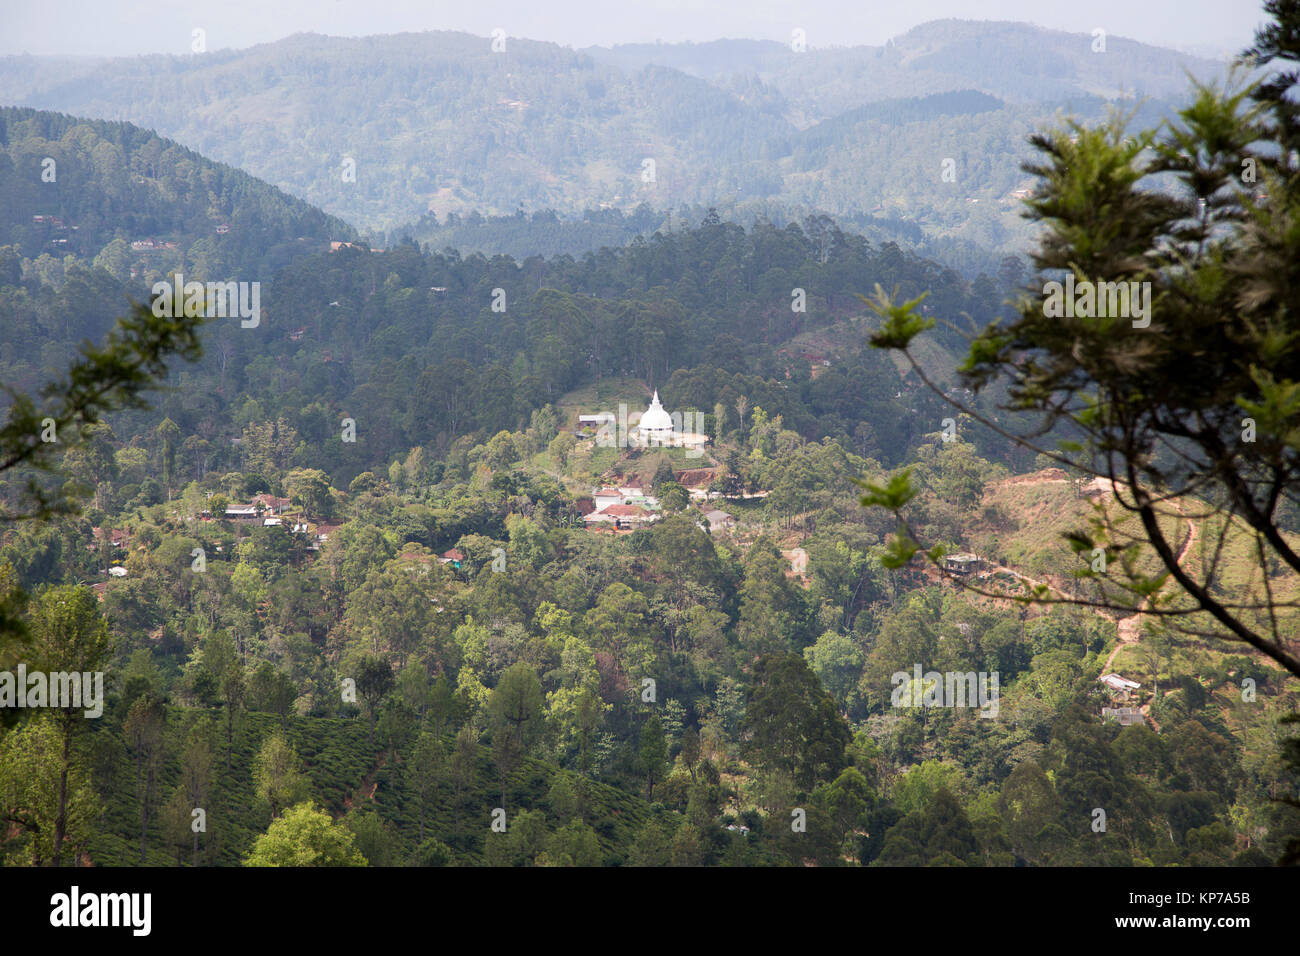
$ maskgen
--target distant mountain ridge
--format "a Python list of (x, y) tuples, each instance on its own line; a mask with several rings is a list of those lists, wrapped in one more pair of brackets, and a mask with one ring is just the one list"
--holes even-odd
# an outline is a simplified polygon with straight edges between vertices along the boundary
[[(57, 63), (30, 57), (0, 59), (0, 101), (135, 123), (248, 172), (365, 229), (392, 228), (433, 211), (506, 215), (548, 209), (570, 216), (591, 209), (701, 204), (752, 213), (771, 201), (845, 216), (880, 212), (918, 222), (935, 235), (963, 229), (972, 200), (990, 207), (1018, 187), (1026, 132), (1049, 120), (1060, 102), (1096, 105), (1125, 96), (1148, 97), (1157, 112), (1187, 96), (1185, 69), (1208, 80), (1222, 76), (1225, 64), (1108, 36), (1104, 53), (1093, 52), (1093, 37), (1010, 23), (945, 20), (919, 26), (882, 47), (816, 48), (798, 54), (784, 44), (749, 40), (573, 49), (509, 37), (505, 52), (493, 52), (489, 39), (450, 31), (343, 39), (303, 33), (243, 50)], [(999, 100), (997, 108), (963, 113), (959, 123), (941, 111), (919, 117), (902, 144), (861, 122), (872, 105), (962, 93)], [(964, 237), (995, 247), (1015, 239), (1016, 213), (1008, 207)], [(978, 157), (960, 169), (959, 190), (933, 188), (939, 161), (964, 151)]]
[(1013, 103), (1042, 102), (1082, 95), (1112, 97), (1124, 92), (1157, 97), (1181, 96), (1186, 87), (1184, 68), (1202, 80), (1223, 76), (1225, 63), (1108, 34), (1105, 52), (1093, 52), (1094, 36), (1047, 29), (1019, 22), (942, 19), (921, 24), (881, 46), (820, 47), (813, 36), (805, 53), (795, 53), (789, 44), (751, 40), (720, 40), (697, 44), (632, 44), (584, 49), (593, 58), (631, 70), (652, 64), (670, 67), (714, 81), (736, 74), (757, 75), (789, 97), (810, 97), (822, 104), (825, 117), (875, 100), (921, 96), (973, 87)]

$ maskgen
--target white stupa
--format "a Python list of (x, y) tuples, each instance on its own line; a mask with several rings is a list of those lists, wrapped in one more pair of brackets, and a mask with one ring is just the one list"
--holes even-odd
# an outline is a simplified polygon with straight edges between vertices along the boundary
[(662, 406), (656, 389), (651, 403), (640, 419), (638, 427), (640, 437), (643, 441), (666, 444), (670, 442), (674, 431), (674, 425), (671, 417)]

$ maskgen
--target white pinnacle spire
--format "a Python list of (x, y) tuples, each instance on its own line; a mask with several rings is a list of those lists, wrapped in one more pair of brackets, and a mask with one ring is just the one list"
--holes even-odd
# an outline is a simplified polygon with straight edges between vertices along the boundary
[(673, 431), (672, 419), (662, 406), (656, 388), (654, 392), (652, 402), (640, 418), (639, 429), (642, 434), (667, 434)]

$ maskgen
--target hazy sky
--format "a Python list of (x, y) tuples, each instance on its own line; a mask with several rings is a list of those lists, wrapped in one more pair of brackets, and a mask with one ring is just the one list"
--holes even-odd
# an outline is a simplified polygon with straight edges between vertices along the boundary
[(1249, 44), (1262, 17), (1262, 0), (965, 0), (894, 0), (621, 0), (474, 0), (468, 3), (443, 0), (218, 0), (204, 3), (179, 0), (0, 0), (0, 53), (131, 55), (142, 53), (189, 53), (193, 28), (206, 30), (208, 50), (245, 47), (301, 32), (351, 36), (437, 29), (459, 30), (485, 36), (499, 26), (509, 35), (551, 41), (574, 47), (648, 41), (704, 41), (723, 37), (789, 40), (792, 28), (805, 29), (809, 47), (880, 43), (924, 21), (947, 18), (1026, 21), (1050, 28), (1087, 33), (1097, 27), (1148, 43), (1194, 51), (1235, 53)]

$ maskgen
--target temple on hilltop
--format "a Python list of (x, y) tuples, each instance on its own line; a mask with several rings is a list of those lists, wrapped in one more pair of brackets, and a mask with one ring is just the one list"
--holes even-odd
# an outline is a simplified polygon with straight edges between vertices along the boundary
[[(670, 414), (662, 405), (656, 389), (648, 408), (642, 413), (632, 437), (632, 444), (641, 447), (684, 447), (698, 452), (710, 441), (709, 436), (702, 432), (703, 415), (688, 413), (684, 416)], [(701, 429), (699, 432), (691, 430), (692, 425)]]
[(671, 414), (663, 407), (656, 389), (650, 404), (638, 418), (629, 419), (627, 404), (620, 403), (617, 416), (607, 412), (578, 415), (579, 438), (591, 437), (583, 431), (588, 427), (599, 426), (595, 437), (597, 445), (608, 447), (641, 448), (652, 447), (682, 447), (690, 450), (689, 457), (697, 457), (710, 442), (710, 437), (704, 433), (704, 415), (695, 411)]
[(670, 444), (674, 431), (674, 423), (668, 412), (663, 408), (656, 389), (650, 404), (646, 411), (641, 415), (638, 427), (638, 434), (642, 442), (649, 444), (655, 444), (666, 445)]

